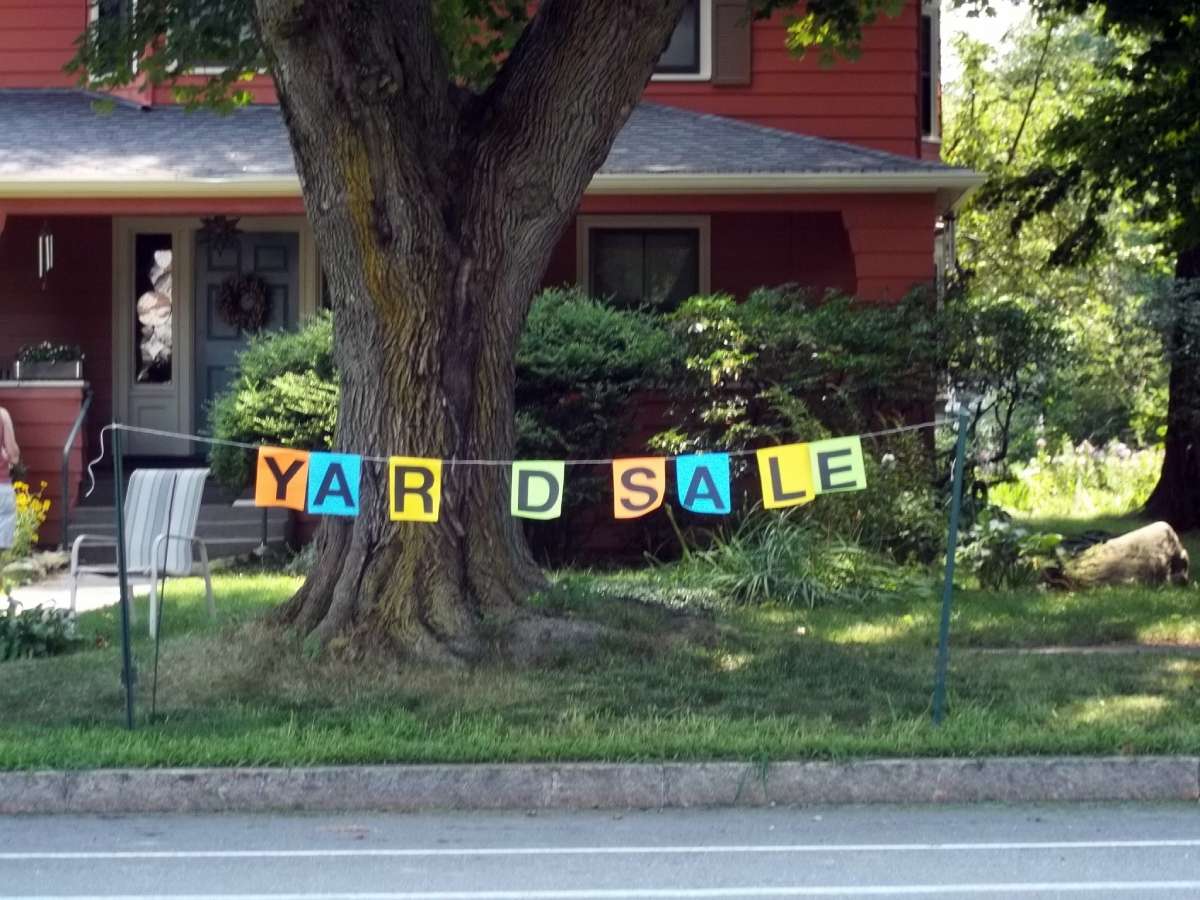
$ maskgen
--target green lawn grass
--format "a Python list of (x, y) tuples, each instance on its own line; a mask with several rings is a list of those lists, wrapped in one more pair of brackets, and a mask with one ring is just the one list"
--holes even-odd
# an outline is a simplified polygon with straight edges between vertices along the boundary
[(953, 625), (949, 717), (940, 729), (929, 723), (938, 606), (936, 576), (914, 574), (895, 594), (857, 606), (809, 610), (777, 606), (729, 607), (696, 579), (675, 568), (613, 574), (565, 573), (538, 603), (546, 611), (604, 622), (614, 628), (614, 637), (528, 670), (495, 661), (454, 672), (379, 659), (354, 661), (308, 655), (300, 639), (257, 622), (262, 613), (287, 597), (299, 580), (281, 575), (221, 575), (215, 580), (220, 622), (209, 624), (198, 580), (170, 581), (160, 659), (157, 721), (148, 721), (154, 658), (142, 608), (136, 633), (139, 728), (124, 732), (117, 619), (111, 609), (80, 616), (87, 648), (60, 658), (0, 664), (0, 768), (463, 761), (849, 758), (858, 756), (1196, 752), (1200, 745), (1200, 660), (1185, 653), (1043, 655), (986, 652), (980, 649), (1119, 642), (1200, 643), (1200, 597), (1194, 589), (1096, 591), (1085, 594), (959, 591)]

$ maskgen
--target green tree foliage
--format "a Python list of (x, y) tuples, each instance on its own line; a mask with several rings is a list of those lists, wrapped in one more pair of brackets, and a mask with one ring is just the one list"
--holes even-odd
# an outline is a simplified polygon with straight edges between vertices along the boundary
[[(1044, 214), (1075, 205), (1081, 212), (1074, 227), (1059, 235), (1048, 258), (1052, 264), (1073, 264), (1096, 257), (1108, 239), (1113, 214), (1125, 208), (1135, 220), (1157, 226), (1181, 281), (1200, 279), (1200, 189), (1194, 176), (1200, 161), (1200, 12), (1196, 0), (1040, 0), (1042, 13), (1094, 13), (1098, 32), (1114, 43), (1114, 51), (1102, 61), (1093, 89), (1049, 128), (1042, 143), (1045, 151), (1040, 161), (996, 193), (1019, 206), (1014, 222), (1018, 228)], [(1200, 373), (1200, 344), (1191, 325), (1200, 292), (1186, 286), (1171, 293), (1164, 321), (1165, 348), (1170, 370), (1163, 475), (1147, 504), (1148, 512), (1184, 530), (1200, 525)]]
[[(1129, 54), (1130, 42), (1104, 32), (1095, 13), (1030, 22), (1016, 32), (1010, 52), (998, 58), (990, 46), (959, 36), (956, 46), (963, 64), (962, 78), (946, 90), (946, 158), (990, 175), (990, 183), (960, 211), (958, 252), (963, 279), (951, 301), (974, 313), (977, 337), (951, 341), (959, 353), (992, 354), (995, 368), (1010, 360), (1012, 392), (990, 395), (999, 401), (983, 426), (993, 439), (993, 455), (1003, 455), (1005, 436), (1012, 434), (1014, 456), (1028, 457), (1039, 434), (1057, 444), (1061, 437), (1102, 443), (1115, 438), (1143, 443), (1157, 438), (1164, 419), (1166, 373), (1159, 336), (1146, 310), (1166, 274), (1161, 226), (1139, 219), (1130, 200), (1116, 200), (1103, 212), (1096, 250), (1085, 264), (1049, 265), (1050, 259), (1084, 229), (1096, 211), (1088, 197), (1071, 195), (1031, 216), (1012, 185), (1034, 171), (1046, 171), (1064, 165), (1052, 136), (1059, 123), (1114, 86), (1113, 66)], [(1023, 353), (1021, 319), (1043, 340), (1042, 353)], [(970, 327), (971, 314), (957, 319)]]

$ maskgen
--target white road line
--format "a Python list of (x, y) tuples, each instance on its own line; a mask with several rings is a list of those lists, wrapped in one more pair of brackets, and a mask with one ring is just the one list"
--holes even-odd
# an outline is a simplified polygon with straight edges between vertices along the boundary
[(920, 896), (1053, 893), (1175, 892), (1200, 890), (1200, 881), (1170, 881), (1126, 882), (1091, 882), (970, 883), (960, 884), (828, 886), (699, 888), (532, 890), (505, 891), (281, 893), (227, 894), (83, 895), (32, 895), (8, 898), (12, 900), (658, 900), (664, 898), (695, 900), (702, 898)]
[(1072, 850), (1190, 848), (1200, 847), (1200, 839), (943, 843), (736, 845), (526, 847), (442, 848), (324, 848), (302, 849), (49, 851), (0, 851), (0, 861), (134, 860), (352, 858), (381, 857), (411, 858), (434, 857), (506, 857), (623, 855), (787, 854), (837, 854)]

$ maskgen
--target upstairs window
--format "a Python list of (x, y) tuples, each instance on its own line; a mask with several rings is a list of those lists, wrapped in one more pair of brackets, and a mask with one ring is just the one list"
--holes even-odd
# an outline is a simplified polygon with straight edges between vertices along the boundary
[(690, 0), (685, 4), (683, 12), (667, 46), (659, 58), (654, 75), (657, 80), (705, 80), (710, 77), (711, 63), (711, 0)]
[(940, 128), (938, 104), (940, 91), (940, 0), (923, 0), (919, 42), (919, 81), (921, 128), (922, 136), (928, 139), (937, 139), (940, 134)]
[(90, 20), (95, 30), (96, 48), (103, 51), (110, 41), (114, 41), (121, 36), (122, 30), (131, 18), (134, 0), (93, 0), (89, 8)]
[(131, 12), (132, 0), (95, 0), (91, 7), (93, 20), (108, 23), (114, 23), (121, 22), (129, 18)]

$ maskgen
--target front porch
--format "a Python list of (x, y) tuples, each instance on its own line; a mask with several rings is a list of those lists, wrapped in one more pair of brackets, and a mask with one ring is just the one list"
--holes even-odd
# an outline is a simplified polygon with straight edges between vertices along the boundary
[[(100, 455), (100, 429), (113, 420), (169, 432), (204, 433), (207, 403), (227, 382), (232, 364), (248, 336), (224, 318), (217, 307), (221, 287), (229, 277), (254, 273), (268, 288), (269, 328), (293, 327), (318, 307), (320, 288), (310, 230), (302, 216), (244, 217), (238, 223), (239, 233), (220, 246), (208, 237), (201, 216), (159, 216), (16, 214), (0, 217), (0, 286), (0, 404), (11, 411), (32, 490), (42, 489), (52, 505), (40, 537), (43, 545), (61, 544), (67, 534), (62, 510), (83, 507), (72, 515), (70, 532), (112, 530), (111, 444), (99, 468), (99, 490), (84, 501), (79, 492), (86, 462)], [(262, 518), (252, 509), (233, 509), (232, 499), (214, 487), (202, 513), (202, 531), (221, 548), (240, 553), (259, 546)], [(83, 355), (83, 380), (39, 382), (15, 379), (15, 359), (23, 346), (45, 342), (78, 346)], [(166, 466), (203, 463), (204, 446), (154, 435), (128, 435), (125, 442), (130, 464)], [(39, 274), (39, 243), (48, 234), (54, 242), (53, 266)], [(270, 522), (269, 542), (282, 541), (286, 522)]]

